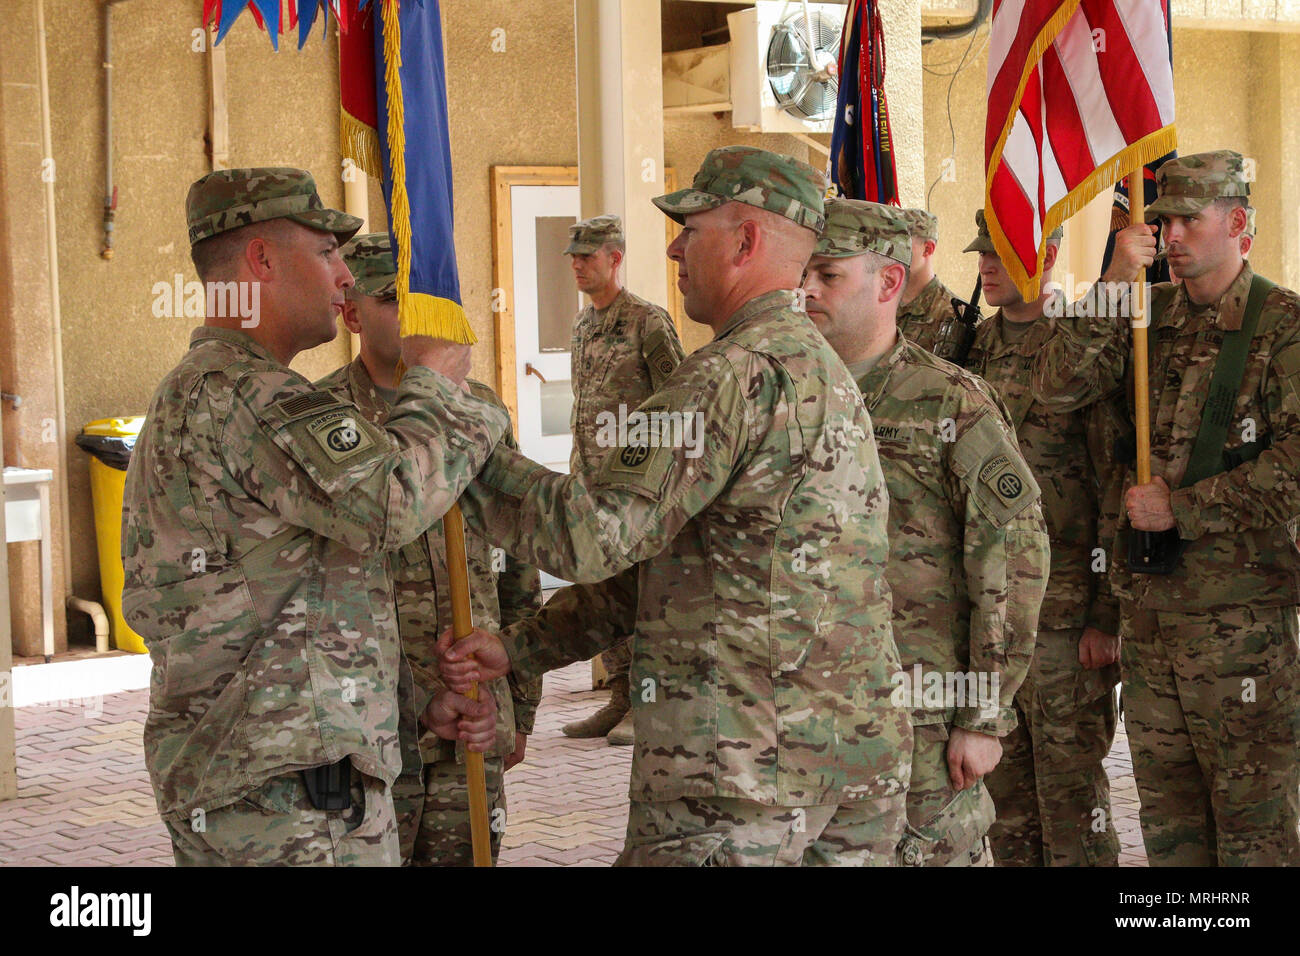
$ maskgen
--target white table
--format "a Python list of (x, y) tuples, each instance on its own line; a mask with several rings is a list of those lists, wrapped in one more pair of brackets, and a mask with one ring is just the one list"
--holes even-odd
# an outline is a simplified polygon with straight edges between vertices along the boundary
[(5, 513), (5, 543), (40, 541), (40, 555), (43, 638), (43, 652), (45, 661), (50, 663), (54, 654), (54, 630), (50, 493), (53, 472), (48, 469), (30, 469), (7, 467), (3, 469), (3, 482)]

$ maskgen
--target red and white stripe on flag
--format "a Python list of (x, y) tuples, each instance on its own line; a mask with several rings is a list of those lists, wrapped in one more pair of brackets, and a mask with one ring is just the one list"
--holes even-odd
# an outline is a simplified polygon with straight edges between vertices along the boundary
[(985, 214), (993, 241), (1010, 276), (1028, 300), (1037, 297), (1045, 237), (1097, 195), (1134, 169), (1176, 148), (1174, 98), (1164, 0), (995, 0), (989, 43)]

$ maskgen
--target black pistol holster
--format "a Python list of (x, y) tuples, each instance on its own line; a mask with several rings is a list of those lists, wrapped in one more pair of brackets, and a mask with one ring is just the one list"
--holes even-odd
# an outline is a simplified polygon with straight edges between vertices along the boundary
[[(1226, 332), (1216, 361), (1196, 438), (1180, 488), (1190, 487), (1200, 481), (1253, 459), (1271, 443), (1269, 436), (1241, 448), (1228, 451), (1225, 444), (1237, 398), (1244, 376), (1251, 342), (1258, 324), (1263, 303), (1274, 283), (1256, 274), (1252, 281), (1240, 329)], [(1130, 527), (1127, 538), (1128, 566), (1132, 573), (1169, 575), (1177, 568), (1185, 546), (1176, 527), (1162, 532), (1139, 531)], [(1171, 295), (1152, 310), (1152, 316), (1161, 314), (1172, 299)]]
[(303, 780), (313, 807), (319, 810), (330, 811), (346, 811), (351, 809), (351, 766), (349, 758), (345, 757), (336, 763), (312, 768), (302, 771)]

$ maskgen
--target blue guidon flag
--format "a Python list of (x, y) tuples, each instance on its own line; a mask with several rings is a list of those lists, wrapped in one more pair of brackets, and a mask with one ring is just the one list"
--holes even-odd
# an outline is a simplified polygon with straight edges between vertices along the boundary
[(439, 0), (204, 0), (204, 23), (216, 25), (219, 43), (245, 6), (276, 43), (281, 29), (298, 27), (301, 48), (322, 7), (333, 13), (340, 26), (340, 81), (343, 151), (360, 169), (381, 179), (389, 217), (389, 230), (398, 270), (397, 285), (402, 334), (426, 334), (468, 344), (477, 341), (462, 309), (453, 235), (454, 214), (450, 146)]

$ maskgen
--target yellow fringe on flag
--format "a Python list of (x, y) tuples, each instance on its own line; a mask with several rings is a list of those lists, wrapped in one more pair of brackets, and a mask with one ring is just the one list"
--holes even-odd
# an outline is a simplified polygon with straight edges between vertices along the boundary
[[(1176, 126), (1172, 124), (1146, 136), (1125, 148), (1097, 168), (1068, 194), (1048, 209), (1037, 254), (1036, 272), (1031, 276), (1023, 269), (1018, 258), (1011, 251), (1011, 246), (999, 221), (986, 199), (985, 215), (991, 238), (1001, 257), (1009, 277), (1016, 285), (1026, 302), (1038, 298), (1047, 237), (1059, 226), (1080, 211), (1100, 193), (1134, 171), (1175, 149), (1177, 145)], [(1130, 182), (1130, 190), (1136, 187)]]
[(409, 198), (406, 187), (404, 120), (404, 106), (400, 75), (401, 63), (401, 36), (399, 16), (399, 0), (384, 0), (383, 32), (388, 119), (388, 141), (391, 164), (391, 219), (396, 242), (397, 280), (400, 331), (401, 335), (425, 335), (473, 345), (477, 339), (460, 304), (427, 294), (409, 292), (411, 264), (411, 231)]
[(1143, 166), (1176, 148), (1176, 132), (1174, 124), (1156, 131), (1131, 144), (1093, 171), (1088, 177), (1048, 210), (1044, 222), (1034, 275), (1028, 274), (1015, 255), (989, 200), (992, 179), (1000, 163), (1007, 138), (1014, 124), (1028, 80), (1044, 54), (1077, 11), (1082, 0), (1070, 0), (1049, 19), (1031, 45), (1008, 115), (990, 156), (986, 171), (985, 216), (991, 239), (1011, 279), (1027, 302), (1038, 298), (1047, 236), (1066, 220), (1075, 214), (1103, 190), (1113, 185), (1136, 168)]
[(340, 106), (340, 131), (342, 156), (350, 158), (360, 170), (377, 179), (382, 179), (382, 166), (380, 148), (377, 130), (355, 117)]

